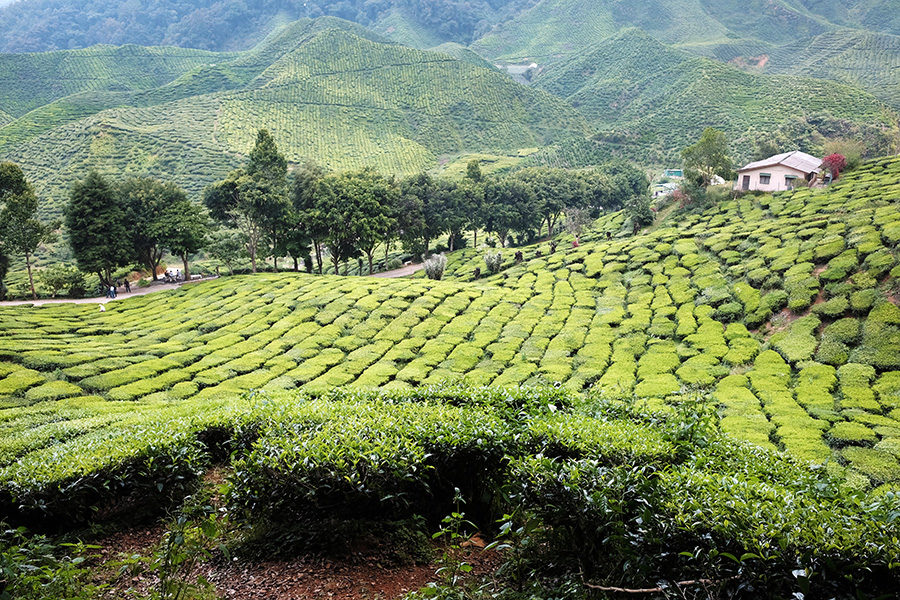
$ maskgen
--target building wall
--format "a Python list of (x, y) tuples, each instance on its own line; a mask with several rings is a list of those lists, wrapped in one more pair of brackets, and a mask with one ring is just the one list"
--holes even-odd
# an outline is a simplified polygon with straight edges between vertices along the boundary
[[(782, 165), (777, 165), (746, 171), (738, 173), (737, 181), (734, 186), (735, 191), (743, 189), (743, 176), (750, 176), (750, 181), (749, 190), (771, 192), (787, 190), (789, 188), (786, 182), (785, 176), (792, 175), (800, 179), (805, 181), (806, 174), (796, 169)], [(760, 184), (760, 173), (767, 173), (771, 175), (770, 184)]]

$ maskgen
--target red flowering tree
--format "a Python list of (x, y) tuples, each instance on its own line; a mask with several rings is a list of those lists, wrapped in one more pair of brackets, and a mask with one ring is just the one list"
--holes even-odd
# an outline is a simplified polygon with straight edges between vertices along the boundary
[(830, 172), (832, 176), (832, 180), (836, 180), (840, 177), (840, 173), (846, 168), (846, 159), (844, 155), (836, 153), (834, 153), (827, 156), (822, 159), (822, 166)]

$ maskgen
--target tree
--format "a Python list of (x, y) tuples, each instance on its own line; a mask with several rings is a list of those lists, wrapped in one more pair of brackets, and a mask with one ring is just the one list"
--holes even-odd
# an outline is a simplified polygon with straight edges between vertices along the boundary
[(489, 180), (485, 186), (485, 194), (482, 209), (482, 222), (486, 230), (498, 235), (501, 247), (506, 245), (506, 240), (510, 231), (525, 232), (536, 229), (541, 225), (542, 217), (537, 200), (531, 188), (520, 180), (512, 177)]
[(580, 183), (576, 177), (561, 169), (535, 168), (530, 168), (517, 172), (515, 176), (531, 187), (543, 219), (547, 223), (549, 237), (553, 236), (555, 225), (565, 209), (573, 207), (580, 196), (578, 188)]
[(37, 198), (20, 168), (12, 163), (0, 163), (0, 229), (0, 241), (5, 253), (25, 255), (30, 288), (33, 299), (37, 299), (32, 268), (32, 256), (40, 245), (54, 241), (56, 237), (54, 231), (59, 227), (59, 223), (45, 224), (37, 219)]
[(480, 168), (480, 161), (477, 159), (472, 159), (467, 162), (466, 179), (477, 183), (483, 181), (483, 176), (482, 172)]
[(588, 209), (571, 207), (566, 209), (565, 214), (565, 228), (573, 235), (576, 245), (580, 244), (580, 235), (582, 234), (584, 227), (592, 223)]
[(399, 223), (402, 233), (402, 238), (408, 247), (415, 248), (420, 241), (422, 254), (428, 254), (431, 240), (437, 237), (446, 230), (443, 211), (438, 198), (438, 183), (428, 174), (423, 172), (401, 181), (400, 186), (402, 213), (398, 213)]
[(231, 275), (234, 274), (233, 266), (235, 262), (248, 256), (245, 245), (239, 232), (232, 230), (220, 230), (208, 234), (208, 238), (206, 244), (209, 255), (215, 259), (222, 262), (228, 268)]
[(368, 260), (369, 274), (373, 274), (373, 256), (375, 247), (380, 243), (388, 244), (396, 225), (396, 213), (399, 197), (399, 189), (391, 182), (368, 168), (356, 174), (351, 174), (358, 182), (354, 202), (356, 206), (356, 217), (353, 224), (357, 236), (359, 250), (365, 254)]
[(76, 268), (60, 264), (55, 264), (39, 271), (38, 276), (42, 285), (50, 291), (51, 297), (55, 297), (62, 290), (68, 290), (70, 296), (78, 296), (83, 295), (86, 286), (83, 273)]
[(165, 183), (153, 178), (130, 178), (117, 186), (116, 190), (127, 213), (128, 229), (135, 259), (149, 270), (153, 280), (157, 281), (157, 271), (165, 249), (164, 241), (170, 224), (162, 218), (169, 213), (169, 208), (174, 205), (182, 205), (188, 201), (183, 191), (172, 183)]
[(727, 180), (731, 178), (732, 172), (732, 162), (729, 156), (728, 142), (724, 132), (708, 127), (703, 132), (698, 142), (683, 149), (681, 153), (687, 177), (696, 177), (704, 188), (711, 184), (716, 175)]
[(465, 183), (458, 184), (452, 181), (443, 178), (436, 180), (435, 196), (436, 204), (441, 214), (441, 219), (449, 236), (449, 249), (451, 253), (455, 248), (455, 242), (462, 237), (462, 233), (472, 220), (473, 200), (474, 196), (469, 193), (469, 186)]
[(119, 196), (100, 174), (91, 171), (84, 180), (75, 183), (71, 189), (69, 203), (65, 212), (65, 223), (70, 245), (79, 268), (83, 271), (96, 273), (104, 286), (112, 286), (112, 271), (129, 263), (134, 252), (127, 231), (127, 214)]
[(832, 180), (837, 180), (840, 176), (841, 172), (846, 168), (847, 164), (846, 158), (842, 154), (834, 153), (826, 156), (822, 159), (822, 166), (830, 172), (832, 176)]
[(159, 223), (164, 227), (165, 233), (162, 239), (165, 246), (170, 252), (181, 258), (183, 264), (185, 282), (190, 280), (188, 257), (197, 252), (205, 246), (208, 227), (208, 218), (200, 206), (196, 205), (183, 196), (183, 200), (173, 204), (165, 209)]
[(322, 244), (323, 239), (328, 235), (328, 223), (323, 219), (319, 204), (324, 190), (321, 182), (327, 171), (312, 161), (307, 161), (295, 172), (292, 188), (292, 205), (301, 231), (309, 240), (312, 244), (319, 273), (323, 273)]
[(321, 179), (317, 204), (321, 217), (329, 226), (325, 236), (322, 241), (329, 251), (336, 275), (339, 273), (339, 264), (356, 256), (358, 252), (358, 242), (355, 229), (352, 225), (356, 215), (356, 209), (352, 199), (353, 187), (347, 179), (349, 174), (328, 174)]
[(634, 195), (625, 203), (625, 213), (631, 219), (635, 234), (640, 227), (652, 224), (654, 220), (654, 215), (650, 207), (650, 198), (646, 195)]
[(257, 273), (257, 260), (261, 244), (267, 237), (277, 246), (279, 232), (284, 226), (289, 208), (287, 196), (287, 164), (285, 159), (278, 151), (271, 134), (263, 129), (258, 132), (257, 140), (246, 167), (232, 172), (227, 178), (208, 186), (204, 192), (204, 202), (213, 218), (238, 229), (242, 235), (250, 258), (253, 273)]

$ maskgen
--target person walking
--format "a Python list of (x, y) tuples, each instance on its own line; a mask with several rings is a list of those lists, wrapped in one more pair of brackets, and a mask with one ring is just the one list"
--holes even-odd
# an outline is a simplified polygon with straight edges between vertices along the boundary
[(125, 292), (128, 293), (132, 292), (131, 291), (130, 283), (128, 279), (126, 278), (124, 281)]

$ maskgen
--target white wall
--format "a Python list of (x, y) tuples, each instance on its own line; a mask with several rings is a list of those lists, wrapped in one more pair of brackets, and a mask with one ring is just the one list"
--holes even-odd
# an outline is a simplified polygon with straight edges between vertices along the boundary
[[(782, 191), (790, 188), (789, 187), (784, 176), (791, 175), (795, 176), (799, 179), (805, 181), (806, 174), (798, 170), (782, 165), (777, 165), (738, 173), (738, 177), (734, 187), (735, 190), (743, 190), (743, 178), (748, 175), (750, 179), (749, 191), (764, 191), (769, 192)], [(767, 173), (771, 175), (770, 184), (760, 184), (760, 173)]]

